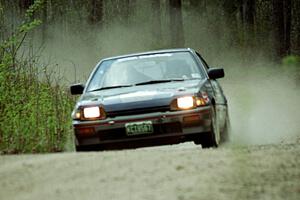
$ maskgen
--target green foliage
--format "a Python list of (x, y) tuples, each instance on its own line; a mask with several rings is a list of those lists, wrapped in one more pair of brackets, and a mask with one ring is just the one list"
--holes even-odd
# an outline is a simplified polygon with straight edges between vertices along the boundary
[(21, 26), (20, 25), (19, 32), (28, 32), (35, 28), (36, 27), (42, 24), (42, 21), (40, 20), (34, 19), (34, 20), (28, 23), (26, 23)]
[(70, 114), (73, 104), (73, 102), (69, 95), (58, 85), (53, 85), (50, 83), (41, 82), (35, 75), (33, 68), (30, 73), (26, 72), (29, 66), (20, 64), (18, 65), (19, 69), (12, 71), (7, 68), (12, 63), (1, 63), (0, 78), (0, 153), (13, 153), (54, 152), (63, 150), (69, 136), (71, 127)]
[(30, 20), (34, 15), (37, 11), (41, 10), (44, 5), (45, 1), (43, 0), (35, 0), (33, 5), (30, 6), (27, 10), (25, 16), (27, 20)]
[(282, 60), (282, 65), (285, 67), (293, 68), (295, 67), (299, 67), (300, 69), (300, 56), (292, 55), (291, 55), (284, 57)]
[[(59, 86), (42, 82), (32, 73), (25, 72), (28, 65), (19, 64), (19, 69), (14, 72), (1, 70), (0, 77), (0, 89), (1, 93), (0, 98), (0, 110), (1, 114), (0, 119), (1, 123), (0, 130), (0, 152), (7, 153), (44, 152), (49, 152), (62, 151), (70, 132), (70, 113), (73, 103), (68, 94)], [(8, 64), (10, 63), (4, 63), (4, 66)]]
[[(45, 69), (41, 75), (41, 67), (34, 61), (30, 58), (23, 60), (17, 57), (17, 52), (24, 40), (27, 33), (42, 23), (39, 19), (27, 19), (15, 32), (12, 36), (4, 41), (0, 46), (0, 139), (0, 153), (26, 153), (63, 151), (68, 138), (69, 138), (71, 125), (70, 114), (74, 102), (68, 93), (57, 83), (52, 83), (53, 77)], [(26, 14), (26, 18), (32, 18), (34, 12), (40, 9), (43, 1), (35, 1), (35, 4), (30, 7)], [(42, 81), (43, 74), (46, 79), (45, 81)]]

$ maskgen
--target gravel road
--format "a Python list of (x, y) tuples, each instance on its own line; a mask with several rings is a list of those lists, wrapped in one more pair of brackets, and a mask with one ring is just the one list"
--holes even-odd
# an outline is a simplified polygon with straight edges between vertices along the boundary
[(154, 199), (174, 200), (229, 199), (300, 199), (300, 142), (289, 144), (279, 144), (244, 146), (226, 146), (216, 149), (204, 149), (191, 143), (159, 147), (145, 148), (134, 150), (99, 152), (32, 155), (0, 156), (0, 200), (36, 200), (61, 199), (65, 200), (100, 199), (106, 200), (115, 199), (129, 200)]
[[(0, 200), (81, 200), (85, 199), (116, 200), (221, 200), (270, 199), (274, 200), (283, 199), (300, 200), (300, 112), (299, 108), (300, 96), (300, 91), (298, 86), (288, 78), (284, 78), (277, 70), (272, 71), (260, 69), (258, 76), (250, 67), (248, 71), (232, 70), (227, 80), (224, 84), (226, 93), (230, 99), (229, 103), (230, 113), (233, 130), (231, 144), (217, 149), (204, 149), (191, 143), (168, 146), (145, 148), (133, 150), (80, 153), (69, 153), (30, 155), (20, 155), (0, 156)], [(238, 80), (240, 76), (244, 81)]]

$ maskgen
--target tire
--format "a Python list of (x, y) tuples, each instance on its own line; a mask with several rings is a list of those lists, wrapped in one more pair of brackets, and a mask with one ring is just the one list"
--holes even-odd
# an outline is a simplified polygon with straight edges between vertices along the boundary
[(230, 119), (228, 113), (227, 112), (225, 124), (224, 126), (225, 126), (222, 133), (221, 134), (221, 141), (222, 145), (224, 143), (228, 143), (230, 140), (230, 134), (229, 136), (231, 129)]
[(76, 153), (77, 152), (84, 152), (97, 150), (91, 146), (75, 146)]
[(80, 146), (75, 146), (75, 150), (76, 152), (80, 152), (85, 151), (83, 150), (85, 149)]
[(217, 147), (217, 146), (214, 140), (215, 140), (214, 137), (215, 136), (211, 133), (206, 133), (206, 134), (202, 136), (201, 143), (202, 148), (206, 148)]
[(202, 135), (201, 136), (200, 140), (197, 140), (193, 142), (196, 144), (201, 144), (202, 148), (206, 148), (217, 147), (219, 146), (221, 140), (220, 131), (218, 123), (217, 118), (215, 107), (213, 107), (212, 110), (212, 119), (211, 128), (211, 132), (206, 133)]

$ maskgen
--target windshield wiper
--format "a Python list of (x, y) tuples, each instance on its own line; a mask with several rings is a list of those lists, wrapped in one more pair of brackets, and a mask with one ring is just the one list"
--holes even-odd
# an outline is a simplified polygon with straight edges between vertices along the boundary
[(180, 78), (176, 78), (174, 79), (167, 79), (155, 80), (151, 80), (143, 82), (137, 83), (134, 85), (143, 85), (152, 84), (163, 83), (167, 82), (180, 81), (184, 81), (185, 79)]
[(118, 88), (126, 87), (130, 87), (138, 85), (143, 85), (152, 84), (161, 83), (170, 82), (179, 81), (183, 81), (186, 79), (179, 78), (176, 78), (172, 79), (167, 79), (155, 80), (151, 80), (147, 81), (134, 84), (122, 85), (111, 86), (103, 87), (87, 91), (90, 92), (98, 91), (102, 90)]
[(91, 92), (103, 90), (110, 89), (118, 88), (127, 87), (131, 87), (135, 85), (117, 85), (115, 86), (111, 86), (103, 87), (91, 90), (88, 92)]

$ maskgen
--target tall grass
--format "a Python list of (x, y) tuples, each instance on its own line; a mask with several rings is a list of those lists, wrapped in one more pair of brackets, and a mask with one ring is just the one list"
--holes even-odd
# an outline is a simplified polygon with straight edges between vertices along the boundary
[[(20, 25), (19, 29), (11, 36), (0, 44), (0, 154), (13, 153), (25, 153), (52, 152), (63, 151), (68, 138), (69, 138), (71, 126), (70, 115), (74, 101), (66, 90), (60, 84), (56, 77), (53, 76), (46, 67), (39, 64), (32, 57), (22, 58), (18, 57), (18, 52), (23, 43), (27, 33), (40, 24), (38, 20), (33, 19)], [(26, 14), (28, 16), (40, 8), (37, 6), (39, 1), (37, 1)]]
[(62, 151), (70, 132), (70, 113), (72, 108), (73, 102), (68, 93), (63, 90), (59, 85), (44, 81), (39, 80), (35, 75), (35, 70), (27, 71), (29, 65), (19, 64), (17, 69), (12, 71), (5, 65), (1, 65), (0, 74), (0, 152), (5, 153), (47, 152)]

